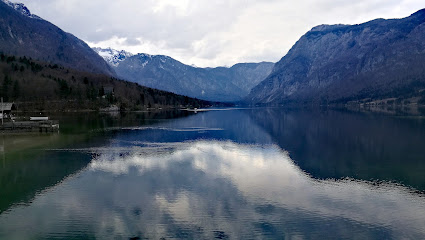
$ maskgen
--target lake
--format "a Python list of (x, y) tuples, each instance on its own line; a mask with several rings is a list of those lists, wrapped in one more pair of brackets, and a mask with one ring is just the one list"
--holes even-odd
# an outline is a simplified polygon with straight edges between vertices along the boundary
[(254, 109), (224, 109), (202, 112), (175, 112), (108, 114), (69, 114), (55, 117), (61, 122), (61, 131), (57, 134), (44, 134), (1, 136), (0, 146), (0, 239), (273, 239), (425, 239), (425, 117), (334, 110), (293, 110), (274, 108)]

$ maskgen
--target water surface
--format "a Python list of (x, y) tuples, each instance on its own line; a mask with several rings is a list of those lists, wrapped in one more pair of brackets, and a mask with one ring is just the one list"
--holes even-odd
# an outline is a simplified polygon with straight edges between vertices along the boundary
[[(425, 169), (425, 119), (338, 111), (314, 111), (271, 109), (248, 109), (150, 116), (139, 114), (114, 117), (96, 116), (78, 122), (89, 130), (78, 134), (72, 134), (73, 130), (53, 136), (43, 136), (48, 140), (18, 156), (5, 151), (0, 186), (7, 189), (0, 202), (0, 239), (52, 238), (143, 239), (266, 239), (421, 239), (425, 237), (425, 178), (423, 173)], [(12, 189), (21, 189), (17, 195)]]

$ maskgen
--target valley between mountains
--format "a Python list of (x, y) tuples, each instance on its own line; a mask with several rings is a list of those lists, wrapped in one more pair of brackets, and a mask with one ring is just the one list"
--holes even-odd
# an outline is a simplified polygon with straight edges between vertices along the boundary
[[(40, 90), (30, 102), (35, 102), (39, 105), (52, 100), (74, 102), (80, 99), (90, 99), (95, 102), (102, 102), (103, 89), (116, 86), (118, 79), (135, 83), (141, 86), (159, 90), (153, 98), (169, 98), (163, 91), (210, 103), (201, 105), (213, 105), (218, 102), (234, 103), (249, 105), (317, 105), (377, 103), (384, 104), (425, 104), (425, 32), (425, 10), (418, 11), (410, 16), (400, 19), (379, 19), (356, 25), (323, 25), (315, 27), (301, 37), (285, 56), (279, 62), (239, 63), (229, 67), (201, 68), (185, 64), (168, 56), (143, 53), (134, 53), (108, 48), (90, 48), (84, 41), (31, 13), (25, 5), (2, 0), (0, 4), (0, 51), (4, 56), (5, 61), (10, 57), (17, 59), (28, 59), (44, 68), (55, 65), (68, 71), (77, 71), (89, 75), (96, 74), (112, 79), (110, 83), (96, 84), (100, 81), (90, 79), (85, 82), (85, 77), (77, 78), (63, 75), (50, 77), (52, 81), (46, 79), (49, 74), (38, 71), (19, 71), (22, 67), (26, 70), (29, 66), (9, 61), (10, 67), (4, 66), (0, 74), (3, 95), (13, 101), (25, 104), (29, 100), (19, 95), (12, 95), (9, 85), (15, 81), (22, 89), (34, 85), (46, 86), (53, 93), (47, 94)], [(138, 97), (128, 99), (124, 96), (116, 96), (114, 104), (129, 106), (133, 109), (142, 109), (160, 105), (175, 106), (182, 106), (186, 104), (174, 104), (170, 99), (146, 103), (146, 93), (140, 93)], [(87, 104), (89, 109), (98, 109), (108, 103)], [(69, 94), (63, 94), (64, 83), (71, 89)], [(84, 90), (83, 85), (92, 84), (94, 90)]]

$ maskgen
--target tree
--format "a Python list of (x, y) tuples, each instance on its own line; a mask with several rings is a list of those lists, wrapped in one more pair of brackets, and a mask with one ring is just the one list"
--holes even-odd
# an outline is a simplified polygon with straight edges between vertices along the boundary
[(13, 95), (12, 95), (14, 100), (15, 100), (19, 97), (20, 93), (20, 86), (18, 81), (17, 79), (14, 83), (13, 90)]
[(101, 97), (105, 95), (104, 87), (102, 86), (99, 91), (99, 96)]
[(61, 97), (67, 97), (70, 92), (69, 86), (68, 85), (66, 81), (67, 80), (59, 79), (58, 80), (59, 88)]
[(4, 101), (9, 101), (9, 87), (12, 81), (10, 77), (7, 75), (5, 75), (3, 83), (2, 96), (3, 94)]

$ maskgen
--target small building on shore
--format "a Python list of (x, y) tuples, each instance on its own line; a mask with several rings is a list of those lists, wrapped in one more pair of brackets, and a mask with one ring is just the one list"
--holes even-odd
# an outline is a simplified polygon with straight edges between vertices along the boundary
[(17, 110), (17, 107), (15, 103), (5, 102), (1, 103), (0, 104), (0, 119), (1, 117), (2, 119), (4, 114), (4, 118), (9, 118), (11, 117), (12, 112)]

